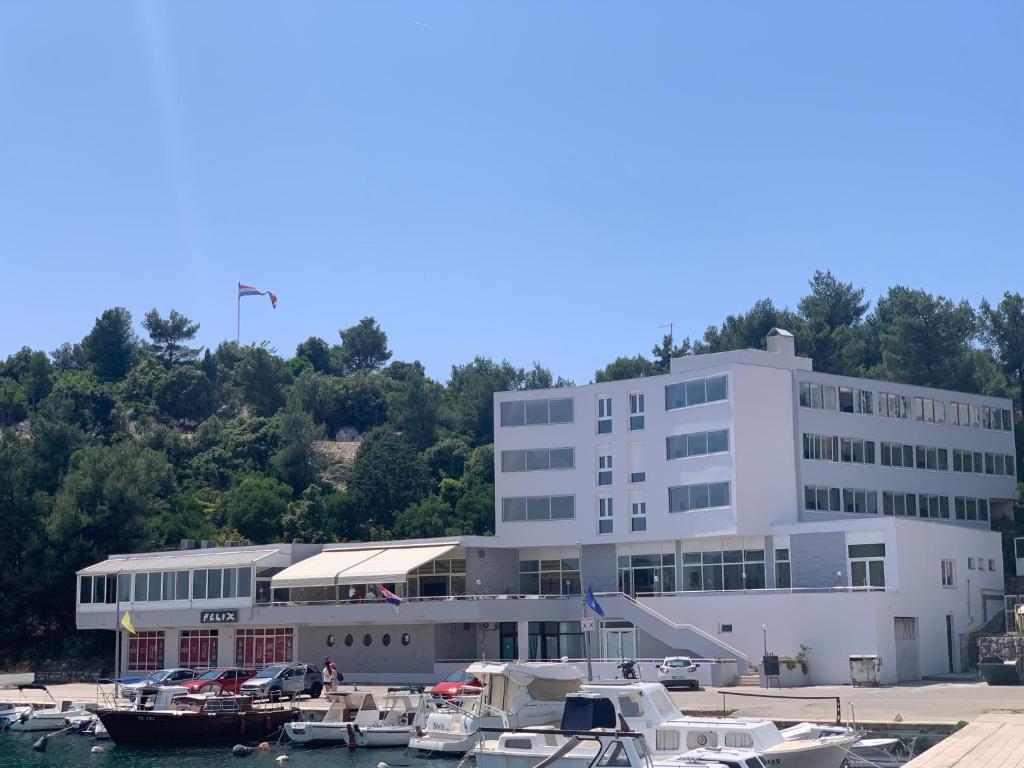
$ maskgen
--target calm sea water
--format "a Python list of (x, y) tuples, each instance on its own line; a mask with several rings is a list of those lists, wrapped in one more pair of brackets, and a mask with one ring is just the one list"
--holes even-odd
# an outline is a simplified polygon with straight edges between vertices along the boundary
[(284, 765), (288, 768), (374, 768), (382, 761), (396, 768), (454, 768), (458, 762), (451, 760), (428, 760), (407, 756), (403, 750), (386, 749), (356, 750), (335, 747), (316, 749), (280, 745), (265, 753), (256, 752), (245, 758), (233, 757), (230, 746), (178, 749), (117, 747), (108, 741), (98, 743), (106, 749), (103, 753), (91, 754), (91, 747), (97, 743), (89, 737), (71, 734), (51, 736), (46, 753), (32, 752), (31, 747), (41, 734), (24, 734), (0, 732), (0, 768), (227, 768), (280, 768), (275, 758), (284, 753), (291, 759)]

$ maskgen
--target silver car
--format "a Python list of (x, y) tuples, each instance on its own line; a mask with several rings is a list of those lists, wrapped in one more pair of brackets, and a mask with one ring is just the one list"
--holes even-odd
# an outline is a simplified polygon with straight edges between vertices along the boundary
[(256, 676), (244, 682), (240, 688), (240, 694), (259, 699), (267, 699), (271, 701), (278, 701), (284, 698), (295, 699), (302, 694), (306, 694), (313, 698), (319, 698), (323, 689), (322, 673), (314, 667), (304, 664), (276, 664), (267, 667), (257, 673)]
[(138, 682), (120, 685), (121, 695), (133, 701), (139, 689), (145, 686), (173, 686), (185, 681), (193, 679), (198, 675), (196, 671), (184, 668), (172, 668), (155, 671), (151, 673)]

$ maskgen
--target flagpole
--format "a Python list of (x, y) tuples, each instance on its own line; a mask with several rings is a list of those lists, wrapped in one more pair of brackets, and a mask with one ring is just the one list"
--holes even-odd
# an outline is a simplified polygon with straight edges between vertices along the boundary
[[(583, 556), (582, 541), (578, 541), (577, 545), (581, 578), (581, 597), (583, 618), (587, 618), (587, 605), (586, 596), (582, 588), (583, 578)], [(585, 651), (587, 666), (587, 676), (588, 682), (593, 682), (593, 676), (590, 643), (590, 631), (583, 632)]]
[(240, 344), (240, 282), (236, 286), (236, 343)]

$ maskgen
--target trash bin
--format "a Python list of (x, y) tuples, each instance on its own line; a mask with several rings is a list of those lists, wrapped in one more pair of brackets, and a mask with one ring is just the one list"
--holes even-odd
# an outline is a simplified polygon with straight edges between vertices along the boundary
[(878, 655), (850, 655), (849, 662), (852, 686), (871, 685), (877, 687), (879, 683), (879, 677), (882, 661)]

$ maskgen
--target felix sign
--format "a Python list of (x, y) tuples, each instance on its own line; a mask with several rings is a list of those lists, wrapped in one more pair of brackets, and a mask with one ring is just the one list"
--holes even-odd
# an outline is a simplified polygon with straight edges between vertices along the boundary
[(200, 624), (238, 623), (238, 610), (221, 610), (217, 611), (200, 611)]

